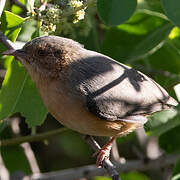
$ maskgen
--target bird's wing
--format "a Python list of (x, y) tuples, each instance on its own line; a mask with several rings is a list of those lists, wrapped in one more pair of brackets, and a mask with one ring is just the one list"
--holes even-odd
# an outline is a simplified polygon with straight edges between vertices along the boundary
[(178, 104), (174, 99), (170, 97), (166, 91), (159, 85), (150, 78), (143, 74), (125, 65), (119, 63), (106, 56), (92, 51), (88, 51), (88, 58), (85, 58), (79, 61), (79, 66), (78, 73), (73, 75), (73, 78), (80, 80), (76, 81), (76, 85), (84, 95), (88, 109), (91, 112), (102, 119), (106, 119), (111, 121), (118, 120), (123, 120), (142, 123), (146, 120), (143, 115), (147, 115), (152, 113), (158, 111), (168, 108), (170, 106)]

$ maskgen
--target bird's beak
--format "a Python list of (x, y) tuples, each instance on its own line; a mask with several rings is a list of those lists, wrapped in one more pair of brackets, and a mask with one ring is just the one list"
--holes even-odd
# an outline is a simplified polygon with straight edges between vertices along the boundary
[(4, 55), (9, 55), (18, 57), (23, 58), (25, 58), (27, 56), (25, 52), (26, 51), (24, 51), (21, 49), (17, 50), (11, 49), (12, 50), (8, 50), (2, 53)]

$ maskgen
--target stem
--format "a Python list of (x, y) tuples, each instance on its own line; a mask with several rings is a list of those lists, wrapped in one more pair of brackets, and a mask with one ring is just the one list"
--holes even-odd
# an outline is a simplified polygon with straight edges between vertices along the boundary
[[(84, 178), (84, 179), (88, 178), (87, 179), (93, 178), (95, 176), (102, 176), (107, 174), (107, 173), (104, 169), (100, 168), (102, 169), (97, 168), (95, 165), (89, 165), (85, 166), (79, 167), (56, 171), (52, 171), (50, 172), (33, 174), (29, 176), (28, 177), (32, 180), (46, 180), (50, 179), (57, 180), (71, 180)], [(122, 173), (134, 171), (147, 171), (157, 169), (155, 170), (159, 169), (159, 170), (165, 167), (172, 165), (174, 165), (179, 158), (180, 156), (178, 155), (166, 155), (168, 156), (163, 156), (153, 160), (149, 160), (146, 162), (145, 162), (141, 160), (129, 160), (122, 164), (120, 163), (116, 164), (116, 168), (119, 173)]]
[[(113, 165), (109, 159), (104, 159), (103, 162), (103, 168), (105, 168), (108, 173), (112, 178), (112, 180), (121, 180), (117, 171), (116, 170), (115, 166)], [(95, 152), (95, 153), (99, 151), (101, 148), (100, 146), (95, 140), (92, 136), (86, 135), (84, 138), (84, 139), (91, 147)], [(114, 139), (114, 137), (112, 137), (111, 141), (115, 140)]]
[(9, 41), (5, 35), (0, 31), (0, 42), (6, 46), (8, 50), (9, 49), (14, 49), (14, 48), (11, 41)]
[(45, 139), (49, 138), (63, 132), (69, 130), (66, 128), (61, 128), (54, 130), (43, 133), (41, 133), (39, 134), (26, 136), (14, 138), (12, 139), (8, 139), (0, 141), (0, 146), (7, 146), (14, 145), (18, 145), (25, 142), (32, 142), (41, 141)]

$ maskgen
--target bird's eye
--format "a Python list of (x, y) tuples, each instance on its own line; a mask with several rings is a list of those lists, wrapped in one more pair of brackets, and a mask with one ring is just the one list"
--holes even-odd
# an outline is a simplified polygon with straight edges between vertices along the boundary
[(53, 53), (55, 57), (59, 57), (61, 54), (61, 52), (60, 51), (56, 51)]
[(44, 52), (46, 51), (40, 50), (38, 52), (39, 57), (40, 56), (45, 56), (46, 53)]

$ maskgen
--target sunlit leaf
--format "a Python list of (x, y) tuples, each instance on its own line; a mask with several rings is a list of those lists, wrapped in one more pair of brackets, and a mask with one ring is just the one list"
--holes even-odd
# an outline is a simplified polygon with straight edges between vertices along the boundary
[(19, 16), (16, 15), (8, 11), (4, 11), (2, 15), (1, 20), (2, 24), (1, 25), (1, 29), (8, 38), (9, 39), (13, 42), (15, 41), (20, 31), (22, 26), (22, 22), (25, 20)]
[(35, 85), (32, 81), (24, 68), (16, 61), (12, 61), (10, 65), (7, 70), (6, 76), (3, 83), (2, 88), (0, 92), (0, 119), (2, 119), (15, 113), (16, 112), (21, 112), (21, 113), (25, 118), (26, 116), (26, 121), (30, 127), (42, 124), (47, 114), (47, 110), (44, 105), (37, 90)]
[(167, 37), (173, 26), (167, 21), (159, 17), (154, 16), (143, 13), (137, 13), (126, 23), (109, 29), (106, 34), (101, 48), (103, 53), (112, 57), (117, 60), (119, 60), (122, 62), (127, 62), (129, 63), (138, 59), (150, 55), (152, 50), (153, 51), (159, 48), (159, 45), (165, 40), (163, 39)]
[(178, 108), (174, 110), (166, 110), (159, 112), (155, 113), (152, 115), (148, 117), (148, 121), (145, 125), (146, 133), (147, 131), (148, 135), (158, 136), (162, 134), (179, 125), (180, 125), (180, 119), (178, 111), (179, 111)]
[[(3, 119), (17, 112), (20, 112), (26, 119), (26, 121), (30, 127), (42, 124), (47, 114), (47, 110), (44, 105), (42, 101), (35, 85), (30, 78), (26, 71), (22, 66), (21, 64), (16, 61), (14, 61), (12, 57), (8, 58), (8, 63), (6, 66), (7, 70), (5, 78), (2, 84), (2, 87), (0, 91), (0, 119)], [(7, 36), (7, 37), (13, 41), (15, 41), (21, 29), (23, 20), (22, 18), (6, 11), (2, 16), (3, 21), (2, 22), (2, 29)]]

